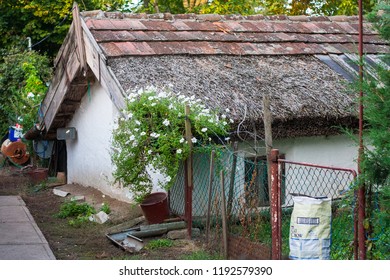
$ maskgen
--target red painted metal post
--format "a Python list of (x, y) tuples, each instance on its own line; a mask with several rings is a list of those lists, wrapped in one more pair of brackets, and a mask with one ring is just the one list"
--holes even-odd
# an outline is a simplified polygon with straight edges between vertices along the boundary
[(278, 160), (279, 154), (279, 150), (275, 149), (272, 149), (269, 156), (269, 160), (271, 176), (271, 217), (272, 239), (272, 260), (280, 260), (281, 258), (281, 202), (280, 198), (281, 192), (280, 192)]
[[(358, 164), (358, 173), (360, 176), (362, 173), (362, 161), (364, 154), (363, 131), (363, 116), (364, 118), (363, 93), (362, 87), (363, 79), (363, 7), (362, 0), (359, 0), (359, 40), (359, 79), (360, 84), (359, 101), (359, 141)], [(359, 259), (362, 260), (366, 259), (365, 231), (364, 227), (365, 211), (365, 186), (362, 180), (362, 175), (359, 179), (358, 200), (358, 247)]]

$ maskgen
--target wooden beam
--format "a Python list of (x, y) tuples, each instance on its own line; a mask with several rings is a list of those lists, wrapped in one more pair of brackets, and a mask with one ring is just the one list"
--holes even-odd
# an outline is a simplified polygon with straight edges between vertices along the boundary
[(83, 73), (83, 75), (86, 75), (87, 69), (86, 57), (83, 36), (83, 32), (81, 22), (80, 14), (78, 6), (76, 2), (74, 2), (73, 9), (73, 21), (75, 25), (75, 31), (76, 47), (76, 51), (78, 55), (78, 59), (80, 63), (81, 69)]
[(265, 143), (267, 160), (267, 164), (268, 186), (268, 193), (270, 198), (271, 192), (271, 173), (270, 164), (271, 166), (270, 158), (270, 154), (273, 147), (272, 136), (272, 116), (270, 106), (271, 106), (270, 102), (270, 98), (268, 94), (264, 92), (263, 95), (263, 117), (264, 127)]
[(80, 66), (80, 62), (75, 58), (76, 54), (75, 51), (69, 59), (68, 63), (66, 67), (68, 75), (63, 75), (68, 77), (63, 77), (56, 91), (55, 92), (52, 100), (47, 108), (47, 112), (44, 117), (44, 122), (48, 130), (51, 126), (56, 114), (57, 114), (60, 107), (64, 99), (65, 95), (68, 91), (70, 87), (71, 83), (75, 76), (79, 72)]
[(85, 23), (83, 19), (81, 19), (81, 25), (83, 29), (84, 40), (85, 46), (86, 58), (88, 65), (94, 74), (96, 78), (105, 89), (116, 108), (120, 111), (125, 107), (125, 97), (126, 95), (122, 87), (114, 74), (111, 69), (107, 64), (107, 60), (104, 54), (95, 40), (93, 36)]

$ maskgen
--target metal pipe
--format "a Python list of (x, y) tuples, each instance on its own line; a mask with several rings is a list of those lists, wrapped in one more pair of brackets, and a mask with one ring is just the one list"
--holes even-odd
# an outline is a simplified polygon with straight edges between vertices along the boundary
[(344, 168), (328, 166), (316, 164), (307, 163), (303, 162), (299, 162), (282, 159), (279, 158), (278, 162), (283, 163), (292, 164), (304, 166), (316, 168), (327, 169), (333, 170), (350, 172), (355, 178), (357, 175), (356, 171), (353, 169)]
[[(364, 106), (363, 103), (363, 38), (363, 5), (362, 0), (358, 0), (359, 10), (359, 81), (360, 85), (359, 98), (359, 140), (358, 163), (358, 174), (361, 175), (362, 173), (362, 162), (364, 154), (363, 131)], [(363, 260), (366, 259), (365, 235), (365, 231), (363, 223), (365, 218), (365, 186), (360, 175), (358, 194), (358, 247), (359, 259)]]

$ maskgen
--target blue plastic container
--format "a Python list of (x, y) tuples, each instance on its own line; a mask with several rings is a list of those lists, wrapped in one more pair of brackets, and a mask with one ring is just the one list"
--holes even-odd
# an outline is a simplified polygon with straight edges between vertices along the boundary
[(9, 130), (9, 137), (8, 137), (11, 142), (15, 142), (19, 140), (20, 139), (22, 134), (22, 130), (19, 128), (14, 127), (10, 127)]

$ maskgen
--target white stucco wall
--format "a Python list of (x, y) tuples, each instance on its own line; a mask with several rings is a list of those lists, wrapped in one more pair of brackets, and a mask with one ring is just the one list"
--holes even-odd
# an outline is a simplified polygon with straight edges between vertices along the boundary
[(97, 82), (91, 89), (91, 96), (85, 95), (80, 106), (75, 113), (73, 118), (69, 125), (75, 127), (77, 131), (77, 139), (67, 141), (68, 165), (68, 183), (76, 183), (81, 185), (94, 187), (106, 194), (112, 197), (125, 201), (130, 201), (130, 195), (128, 190), (113, 184), (111, 159), (110, 152), (112, 133), (114, 118), (118, 115), (118, 111), (109, 98), (102, 87)]
[[(298, 138), (277, 140), (273, 141), (273, 147), (279, 150), (281, 154), (285, 154), (286, 159), (292, 161), (304, 162), (329, 166), (348, 168), (356, 170), (357, 168), (357, 162), (358, 148), (355, 143), (346, 135), (340, 135), (336, 136), (304, 137)], [(245, 151), (252, 152), (251, 148), (246, 144), (240, 144), (239, 149)], [(265, 154), (265, 150), (260, 148), (260, 154)], [(258, 146), (264, 146), (264, 143), (258, 143)]]
[[(97, 83), (91, 89), (91, 96), (85, 95), (81, 102), (80, 106), (75, 113), (72, 120), (68, 125), (77, 129), (77, 139), (67, 141), (68, 165), (68, 183), (75, 183), (86, 186), (97, 188), (105, 194), (117, 199), (128, 202), (132, 202), (132, 195), (127, 188), (120, 187), (118, 184), (114, 184), (112, 175), (113, 167), (110, 154), (112, 135), (115, 120), (119, 114), (119, 112), (112, 102), (103, 88)], [(163, 180), (163, 176), (152, 168), (147, 169), (152, 178), (153, 186), (153, 191), (163, 191), (159, 186), (159, 181)]]

